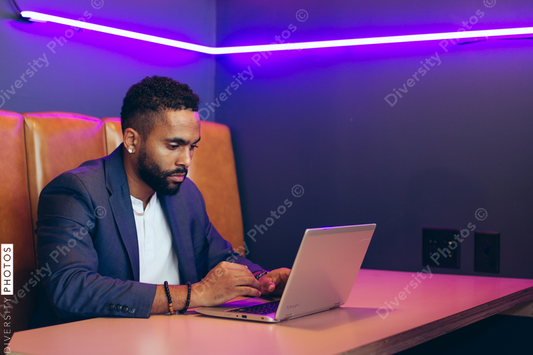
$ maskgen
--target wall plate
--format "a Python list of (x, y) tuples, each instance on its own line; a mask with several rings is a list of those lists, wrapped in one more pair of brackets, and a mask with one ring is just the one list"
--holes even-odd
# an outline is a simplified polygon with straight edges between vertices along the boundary
[(481, 232), (475, 231), (475, 251), (474, 260), (475, 258), (474, 270), (478, 272), (500, 273), (500, 232)]
[(460, 229), (432, 228), (427, 228), (422, 228), (423, 250), (423, 258), (422, 256), (423, 265), (430, 265), (430, 267), (452, 268), (459, 269), (460, 267)]

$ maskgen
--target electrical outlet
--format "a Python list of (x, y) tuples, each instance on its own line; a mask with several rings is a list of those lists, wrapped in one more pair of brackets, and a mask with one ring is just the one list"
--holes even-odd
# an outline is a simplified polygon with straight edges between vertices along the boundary
[(460, 236), (460, 229), (430, 228), (422, 228), (423, 250), (423, 265), (429, 265), (433, 267), (453, 268), (458, 269), (460, 268), (460, 241), (457, 240)]
[(478, 272), (482, 272), (499, 273), (500, 269), (500, 232), (481, 232), (475, 231), (475, 253), (474, 257), (475, 261), (474, 270)]

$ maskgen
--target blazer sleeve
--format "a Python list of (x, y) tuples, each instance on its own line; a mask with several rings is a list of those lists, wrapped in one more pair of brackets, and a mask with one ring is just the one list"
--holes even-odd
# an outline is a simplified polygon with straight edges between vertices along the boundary
[(64, 173), (55, 179), (44, 188), (39, 198), (37, 229), (37, 248), (41, 273), (44, 277), (42, 282), (47, 298), (57, 315), (64, 321), (69, 321), (87, 318), (111, 316), (118, 317), (149, 317), (157, 286), (125, 279), (104, 276), (98, 273), (100, 263), (110, 263), (114, 260), (100, 260), (94, 245), (95, 236), (99, 222), (95, 211), (96, 207), (83, 183), (74, 173)]
[[(201, 217), (202, 222), (205, 227), (205, 231), (203, 233), (207, 242), (208, 253), (207, 260), (207, 269), (197, 268), (197, 274), (200, 279), (204, 278), (206, 274), (222, 261), (234, 262), (239, 264), (246, 265), (252, 273), (256, 271), (263, 270), (262, 266), (257, 265), (233, 250), (232, 245), (221, 236), (210, 221), (206, 211), (205, 201), (202, 194), (197, 187), (192, 181), (188, 180), (187, 186), (191, 194), (189, 198), (200, 202), (199, 204), (195, 203), (193, 205), (201, 207), (199, 211), (193, 212), (194, 214), (198, 213)], [(206, 250), (202, 246), (200, 249)], [(202, 245), (202, 243), (197, 243), (198, 245)]]

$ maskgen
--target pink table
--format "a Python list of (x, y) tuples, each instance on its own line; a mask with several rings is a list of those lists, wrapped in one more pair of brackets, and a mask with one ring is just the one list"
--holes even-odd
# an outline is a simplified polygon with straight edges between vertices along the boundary
[(184, 316), (162, 315), (144, 319), (101, 318), (15, 333), (9, 345), (13, 354), (130, 354), (268, 354), (336, 354), (345, 352), (361, 354), (391, 354), (416, 345), (510, 308), (519, 303), (533, 300), (533, 280), (447, 275), (370, 270), (361, 270), (349, 300), (342, 308), (276, 324), (265, 324), (207, 317), (191, 312)]

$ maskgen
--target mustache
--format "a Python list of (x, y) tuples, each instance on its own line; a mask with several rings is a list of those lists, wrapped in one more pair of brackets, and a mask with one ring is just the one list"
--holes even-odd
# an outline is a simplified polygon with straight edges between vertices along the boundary
[(165, 175), (170, 176), (176, 174), (183, 174), (187, 175), (188, 171), (188, 169), (184, 168), (178, 168), (174, 170), (171, 172), (169, 172)]

